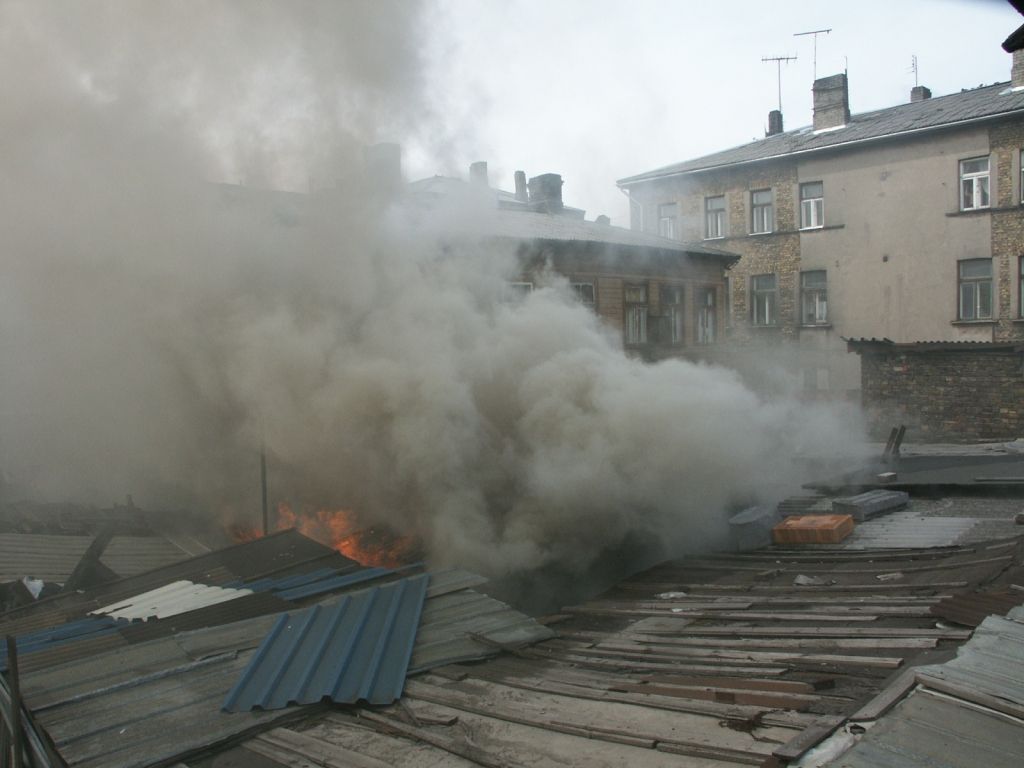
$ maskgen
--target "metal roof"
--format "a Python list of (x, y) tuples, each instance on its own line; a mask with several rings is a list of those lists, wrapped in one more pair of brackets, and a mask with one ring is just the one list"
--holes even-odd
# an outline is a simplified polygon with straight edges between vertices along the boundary
[(418, 575), (372, 589), (347, 595), (330, 607), (318, 605), (298, 613), (282, 614), (225, 700), (222, 708), (229, 712), (279, 709), (292, 704), (313, 704), (326, 698), (338, 703), (353, 703), (362, 699), (374, 704), (389, 704), (401, 695), (429, 580), (428, 575)]
[[(52, 582), (64, 582), (72, 572), (93, 539), (90, 535), (58, 535), (19, 533), (0, 533), (0, 582), (16, 580), (26, 575)], [(131, 576), (186, 559), (188, 554), (161, 536), (115, 536), (105, 550), (100, 561), (121, 577)]]
[(818, 131), (809, 126), (786, 132), (694, 159), (677, 163), (618, 180), (618, 184), (624, 187), (650, 180), (814, 152), (913, 135), (917, 133), (966, 125), (1024, 113), (1024, 89), (1011, 89), (1007, 82), (853, 115), (845, 126), (839, 129)]
[(90, 612), (90, 615), (105, 615), (119, 619), (132, 620), (169, 617), (232, 600), (251, 594), (251, 590), (225, 588), (194, 583), (187, 580), (179, 580), (159, 588), (136, 595), (123, 601), (103, 606)]
[(843, 339), (847, 342), (849, 350), (860, 353), (875, 351), (910, 352), (971, 351), (1019, 351), (1024, 350), (1024, 346), (1018, 342), (954, 341), (942, 340), (898, 343), (886, 338), (879, 339), (873, 338), (857, 338)]

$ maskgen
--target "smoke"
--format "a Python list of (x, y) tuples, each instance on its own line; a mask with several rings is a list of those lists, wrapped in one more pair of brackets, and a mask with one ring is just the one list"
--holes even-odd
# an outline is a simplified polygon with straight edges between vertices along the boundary
[[(108, 503), (128, 493), (149, 509), (198, 508), (221, 520), (257, 517), (258, 451), (267, 446), (273, 495), (302, 508), (345, 508), (422, 537), (432, 560), (501, 575), (554, 567), (565, 573), (585, 573), (606, 553), (634, 541), (665, 553), (695, 548), (722, 534), (725, 511), (739, 503), (786, 492), (799, 477), (794, 457), (846, 454), (860, 431), (851, 413), (756, 395), (729, 371), (678, 361), (647, 365), (624, 357), (618, 341), (555, 275), (520, 304), (502, 301), (504, 283), (518, 271), (514, 253), (486, 239), (491, 210), (470, 200), (435, 209), (378, 194), (357, 172), (363, 145), (387, 136), (445, 143), (449, 131), (433, 114), (418, 52), (430, 6), (378, 1), (338, 3), (0, 3), (0, 63), (23, 76), (0, 80), (0, 361), (0, 475), (20, 491), (44, 498)], [(274, 193), (264, 188), (306, 189), (311, 179), (316, 194)], [(246, 182), (245, 190), (204, 180)]]

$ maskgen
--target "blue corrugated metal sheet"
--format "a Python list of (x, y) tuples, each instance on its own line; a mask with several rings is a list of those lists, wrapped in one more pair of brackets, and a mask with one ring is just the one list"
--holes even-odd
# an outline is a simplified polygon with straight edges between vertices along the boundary
[[(83, 639), (97, 637), (115, 632), (120, 624), (116, 618), (105, 616), (101, 617), (89, 617), (50, 628), (20, 635), (15, 638), (19, 656)], [(7, 667), (7, 645), (0, 643), (0, 671), (5, 671)]]
[(282, 614), (223, 703), (224, 711), (240, 712), (258, 708), (267, 710), (283, 708), (292, 703), (309, 704), (328, 698), (339, 703), (353, 703), (361, 699), (373, 704), (390, 704), (401, 695), (430, 576), (423, 574), (345, 596), (331, 606), (318, 605), (298, 613)]

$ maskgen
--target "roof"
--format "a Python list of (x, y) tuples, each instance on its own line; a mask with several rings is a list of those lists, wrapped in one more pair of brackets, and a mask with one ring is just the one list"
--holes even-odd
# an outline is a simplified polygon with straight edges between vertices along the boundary
[[(449, 664), (408, 680), (400, 703), (392, 707), (337, 712), (263, 732), (229, 754), (241, 765), (258, 755), (267, 768), (315, 762), (363, 765), (391, 764), (504, 765), (513, 754), (516, 765), (671, 766), (780, 765), (799, 756), (849, 719), (881, 711), (881, 699), (909, 668), (970, 638), (971, 629), (938, 623), (930, 610), (948, 595), (964, 593), (1002, 574), (1007, 565), (1021, 561), (1020, 539), (951, 547), (851, 550), (834, 547), (773, 547), (753, 553), (698, 556), (665, 563), (624, 581), (604, 596), (548, 618), (560, 636), (475, 665)], [(820, 586), (797, 586), (799, 575), (825, 576)], [(878, 579), (898, 571), (901, 579)]]
[(488, 233), (499, 238), (589, 243), (602, 244), (716, 258), (732, 262), (739, 259), (738, 255), (697, 243), (682, 242), (647, 233), (615, 226), (543, 213), (512, 211), (498, 211), (493, 221), (488, 223)]
[(905, 343), (898, 343), (886, 338), (873, 338), (852, 338), (846, 339), (849, 351), (860, 353), (883, 352), (898, 352), (921, 353), (954, 351), (991, 352), (1010, 351), (1019, 352), (1024, 350), (1024, 345), (1019, 342), (957, 341), (938, 340), (934, 341), (921, 341)]
[(922, 132), (955, 127), (1024, 113), (1024, 89), (1011, 89), (1008, 82), (853, 115), (844, 128), (816, 132), (812, 127), (799, 128), (732, 148), (621, 179), (618, 184), (625, 187), (645, 181), (844, 147), (872, 141), (889, 140)]
[[(92, 536), (76, 535), (56, 535), (21, 533), (0, 533), (0, 583), (28, 576), (54, 582), (64, 582), (70, 575), (92, 541)], [(188, 554), (163, 536), (115, 536), (103, 552), (100, 561), (120, 576), (131, 576), (186, 559)]]

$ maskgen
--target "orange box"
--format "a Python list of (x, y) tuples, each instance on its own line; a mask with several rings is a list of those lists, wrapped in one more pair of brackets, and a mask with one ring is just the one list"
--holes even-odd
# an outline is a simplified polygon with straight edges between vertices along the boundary
[(839, 543), (853, 531), (854, 523), (852, 515), (827, 514), (829, 515), (809, 515), (788, 517), (772, 529), (774, 544), (826, 544)]

